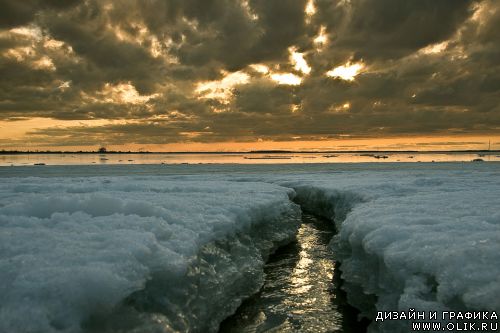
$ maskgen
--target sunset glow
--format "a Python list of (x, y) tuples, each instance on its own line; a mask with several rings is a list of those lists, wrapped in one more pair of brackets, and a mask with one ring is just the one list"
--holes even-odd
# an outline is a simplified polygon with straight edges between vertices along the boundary
[(271, 75), (271, 78), (275, 81), (280, 84), (289, 85), (299, 85), (302, 81), (302, 79), (298, 76), (294, 74), (290, 73), (276, 73)]
[(500, 302), (500, 223), (498, 208), (500, 193), (500, 0), (125, 0), (0, 0), (0, 277), (1, 289), (0, 332), (94, 333), (157, 332), (404, 332), (410, 330), (458, 331), (480, 326), (482, 331), (495, 330)]
[(251, 77), (247, 73), (241, 72), (236, 72), (234, 73), (224, 73), (225, 76), (220, 80), (202, 82), (197, 84), (196, 92), (204, 98), (218, 99), (226, 103), (230, 97), (232, 93), (231, 91), (234, 86), (247, 83)]
[[(177, 3), (135, 0), (124, 2), (68, 1), (61, 4), (30, 2), (22, 6), (7, 0), (6, 17), (0, 19), (0, 60), (2, 71), (0, 82), (0, 150), (76, 146), (91, 149), (99, 145), (118, 147), (175, 147), (180, 150), (200, 145), (208, 149), (221, 146), (244, 147), (266, 143), (271, 147), (279, 147), (282, 142), (315, 142), (317, 147), (329, 146), (341, 137), (370, 141), (406, 138), (445, 138), (452, 137), (466, 143), (470, 137), (483, 138), (475, 142), (494, 141), (500, 127), (499, 70), (497, 34), (499, 5), (492, 0), (470, 3), (466, 1), (412, 2), (394, 8), (391, 16), (383, 4), (375, 1), (338, 1), (332, 6), (313, 0), (293, 2), (259, 2), (239, 0), (229, 7), (217, 2), (181, 2)], [(426, 17), (426, 29), (413, 28), (418, 17)]]
[(294, 69), (301, 72), (306, 75), (310, 73), (311, 71), (311, 67), (309, 66), (304, 58), (304, 56), (302, 53), (296, 52), (295, 48), (291, 48), (290, 52), (291, 54), (291, 60), (293, 65), (294, 63)]
[(330, 77), (337, 78), (348, 81), (353, 81), (355, 78), (365, 66), (361, 63), (356, 63), (352, 64), (349, 62), (344, 65), (339, 66), (327, 72), (326, 75)]

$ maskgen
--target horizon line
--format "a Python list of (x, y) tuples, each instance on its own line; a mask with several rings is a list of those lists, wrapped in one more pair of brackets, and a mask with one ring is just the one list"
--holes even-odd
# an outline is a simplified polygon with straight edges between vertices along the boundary
[(485, 149), (468, 149), (446, 150), (377, 150), (373, 149), (363, 150), (284, 150), (280, 149), (274, 150), (268, 150), (233, 151), (112, 151), (75, 151), (53, 150), (42, 151), (7, 150), (0, 150), (0, 155), (25, 154), (263, 154), (268, 153), (279, 154), (302, 153), (306, 154), (321, 153), (387, 153), (500, 153), (499, 149), (495, 150)]

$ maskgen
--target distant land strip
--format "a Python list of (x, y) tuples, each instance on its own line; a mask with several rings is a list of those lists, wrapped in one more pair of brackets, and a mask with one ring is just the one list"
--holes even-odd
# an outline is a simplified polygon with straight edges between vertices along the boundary
[(262, 150), (240, 151), (174, 151), (166, 152), (144, 151), (51, 151), (34, 151), (4, 150), (0, 150), (0, 155), (38, 154), (211, 154), (215, 155), (222, 154), (292, 154), (327, 154), (329, 153), (342, 154), (386, 153), (408, 153), (423, 154), (456, 153), (478, 153), (493, 154), (500, 153), (500, 150), (487, 150), (483, 149), (481, 150), (320, 150), (316, 151), (312, 150), (303, 151), (287, 150)]

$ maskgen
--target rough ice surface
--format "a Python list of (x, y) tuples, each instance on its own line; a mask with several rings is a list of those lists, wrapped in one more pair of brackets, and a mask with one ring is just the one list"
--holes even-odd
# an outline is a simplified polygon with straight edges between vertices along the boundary
[[(330, 175), (308, 175), (299, 180), (284, 181), (283, 185), (293, 187), (297, 192), (296, 199), (303, 207), (334, 220), (339, 231), (331, 243), (335, 256), (341, 263), (341, 269), (349, 302), (359, 308), (365, 316), (375, 320), (376, 311), (407, 311), (411, 308), (423, 311), (451, 311), (486, 310), (500, 312), (500, 167), (492, 164), (490, 168), (477, 168), (460, 165), (452, 165), (445, 170), (427, 169), (379, 170), (372, 172), (342, 172)], [(409, 332), (408, 321), (390, 320), (371, 324), (369, 331), (398, 332)]]
[[(216, 331), (219, 322), (237, 307), (241, 299), (258, 290), (262, 281), (262, 265), (269, 251), (292, 237), (300, 213), (291, 198), (305, 209), (334, 220), (339, 231), (331, 246), (340, 262), (349, 302), (359, 308), (365, 316), (374, 319), (376, 311), (441, 310), (500, 310), (500, 163), (425, 164), (250, 166), (182, 166), (160, 169), (156, 165), (130, 168), (48, 167), (39, 171), (40, 178), (27, 177), (34, 168), (1, 169), (0, 202), (0, 331), (50, 332), (109, 331), (136, 327), (136, 332), (165, 330)], [(409, 330), (402, 321), (384, 321), (370, 325), (370, 331), (403, 332)], [(52, 177), (64, 173), (65, 177)]]
[[(137, 327), (137, 331), (215, 331), (222, 320), (234, 311), (242, 299), (256, 292), (262, 284), (262, 266), (269, 251), (294, 235), (300, 216), (299, 208), (289, 200), (291, 190), (271, 184), (199, 181), (178, 181), (158, 178), (110, 177), (66, 178), (3, 178), (0, 188), (0, 332), (78, 332), (85, 329), (99, 332)], [(135, 316), (137, 320), (124, 323)], [(164, 314), (155, 314), (159, 308)]]

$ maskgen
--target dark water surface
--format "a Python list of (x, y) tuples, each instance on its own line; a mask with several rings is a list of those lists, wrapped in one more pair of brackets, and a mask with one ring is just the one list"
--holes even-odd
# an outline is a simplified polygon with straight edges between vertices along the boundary
[(266, 279), (264, 285), (260, 291), (242, 304), (235, 314), (224, 321), (221, 325), (219, 333), (236, 332), (361, 332), (366, 331), (366, 327), (356, 321), (356, 311), (346, 304), (343, 292), (338, 288), (339, 274), (335, 267), (335, 262), (328, 244), (334, 233), (332, 223), (309, 214), (303, 214), (302, 223), (298, 232), (296, 241), (277, 250), (271, 257), (265, 268)]

